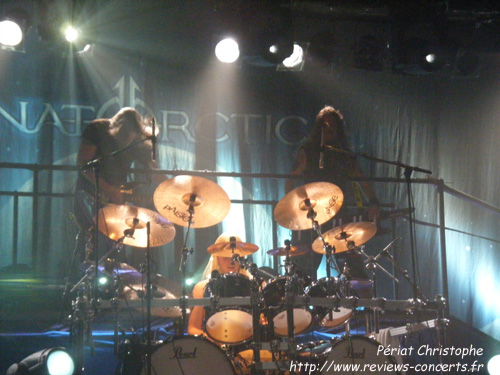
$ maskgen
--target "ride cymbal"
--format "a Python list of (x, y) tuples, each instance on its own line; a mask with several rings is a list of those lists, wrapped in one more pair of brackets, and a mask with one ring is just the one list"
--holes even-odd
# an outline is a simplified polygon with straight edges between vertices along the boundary
[(190, 226), (194, 228), (205, 228), (216, 224), (222, 221), (228, 214), (230, 207), (230, 200), (225, 191), (217, 184), (207, 179), (201, 177), (181, 175), (162, 182), (156, 189), (153, 196), (154, 204), (159, 213), (170, 220), (174, 223), (186, 227), (189, 225), (190, 212), (189, 211), (191, 206), (193, 210), (193, 218)]
[(288, 255), (292, 257), (306, 254), (310, 252), (310, 247), (304, 246), (290, 246), (289, 248), (285, 247), (275, 248), (277, 249), (272, 249), (267, 251), (267, 254), (275, 256), (284, 256)]
[[(350, 249), (350, 245), (359, 246), (365, 243), (374, 236), (377, 230), (376, 224), (372, 222), (355, 222), (337, 227), (326, 232), (322, 236), (325, 242), (335, 247), (335, 253), (345, 252)], [(320, 236), (313, 242), (312, 247), (313, 251), (323, 254), (326, 253)]]
[(245, 256), (250, 255), (256, 252), (260, 248), (256, 245), (251, 243), (239, 242), (220, 242), (209, 246), (207, 249), (208, 253), (212, 254), (213, 256), (226, 257), (230, 257), (234, 254), (238, 254), (240, 256)]
[(152, 210), (134, 206), (125, 205), (108, 204), (99, 211), (98, 227), (100, 231), (111, 239), (115, 241), (122, 239), (124, 244), (136, 247), (146, 248), (148, 238), (147, 227), (147, 223), (150, 222), (150, 247), (155, 247), (163, 245), (170, 242), (175, 236), (176, 230), (171, 222)]
[(312, 220), (316, 220), (320, 226), (331, 218), (338, 212), (342, 205), (344, 197), (340, 188), (332, 183), (322, 182), (316, 182), (301, 186), (287, 193), (278, 203), (274, 211), (275, 220), (282, 226), (288, 229), (295, 230), (302, 230), (313, 228)]

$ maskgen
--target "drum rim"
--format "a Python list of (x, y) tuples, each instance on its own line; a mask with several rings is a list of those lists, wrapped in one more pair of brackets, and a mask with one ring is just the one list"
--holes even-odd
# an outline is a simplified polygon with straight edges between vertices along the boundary
[[(329, 352), (333, 351), (334, 347), (340, 343), (349, 339), (360, 339), (364, 341), (368, 341), (368, 342), (377, 346), (382, 344), (376, 340), (373, 336), (368, 336), (360, 334), (356, 335), (349, 335), (345, 334), (347, 335), (342, 335), (340, 338), (336, 337), (331, 340), (332, 345)], [(397, 364), (396, 358), (392, 355), (386, 355), (382, 354), (382, 356), (390, 360), (391, 364)], [(394, 372), (395, 374), (399, 374), (398, 372)]]
[[(226, 358), (229, 365), (232, 370), (232, 373), (227, 375), (237, 375), (235, 368), (233, 363), (224, 350), (218, 345), (206, 337), (202, 335), (193, 335), (186, 334), (182, 335), (175, 335), (171, 336), (166, 339), (160, 344), (155, 349), (151, 354), (151, 359), (155, 352), (162, 347), (166, 345), (175, 343), (176, 340), (180, 341), (184, 339), (194, 339), (206, 343), (210, 344), (210, 346), (215, 348), (221, 353), (224, 358)], [(142, 365), (140, 373), (142, 375), (145, 367)]]

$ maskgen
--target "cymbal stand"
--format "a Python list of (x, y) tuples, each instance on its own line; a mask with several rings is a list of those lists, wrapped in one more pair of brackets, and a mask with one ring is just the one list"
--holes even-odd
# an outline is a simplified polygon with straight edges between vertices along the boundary
[[(379, 269), (398, 284), (399, 280), (378, 263), (378, 259), (390, 249), (395, 243), (400, 238), (397, 238), (388, 245), (378, 254), (374, 257), (366, 254), (361, 247), (355, 248), (354, 243), (352, 250), (356, 249), (360, 253), (368, 259), (365, 260), (366, 268), (371, 271), (372, 275), (372, 295), (375, 300), (377, 297), (377, 284), (376, 269)], [(373, 311), (374, 319), (374, 325), (375, 333), (379, 334), (379, 311), (376, 307)]]
[[(254, 279), (251, 284), (251, 299), (252, 313), (253, 335), (253, 340), (252, 344), (254, 360), (254, 368), (252, 372), (253, 374), (260, 375), (264, 373), (261, 365), (260, 348), (261, 350), (261, 333), (260, 324), (261, 304), (262, 304), (260, 291), (259, 287), (261, 278), (260, 278), (256, 264), (251, 263), (248, 268)], [(241, 258), (237, 255), (236, 260), (242, 264), (248, 264), (245, 262), (241, 262)], [(233, 251), (234, 253), (234, 246)]]
[(189, 199), (188, 214), (189, 212), (188, 224), (184, 241), (179, 269), (182, 273), (182, 296), (180, 302), (182, 315), (181, 319), (181, 323), (179, 329), (179, 334), (183, 334), (185, 328), (187, 324), (187, 308), (185, 299), (187, 298), (186, 277), (186, 264), (188, 255), (192, 254), (193, 249), (187, 249), (187, 242), (191, 226), (193, 222), (194, 212), (194, 205), (197, 196), (194, 192)]
[(148, 221), (146, 225), (147, 231), (146, 263), (146, 328), (146, 374), (151, 375), (152, 371), (151, 358), (152, 351), (151, 332), (151, 306), (152, 292), (151, 269), (150, 239), (150, 222)]

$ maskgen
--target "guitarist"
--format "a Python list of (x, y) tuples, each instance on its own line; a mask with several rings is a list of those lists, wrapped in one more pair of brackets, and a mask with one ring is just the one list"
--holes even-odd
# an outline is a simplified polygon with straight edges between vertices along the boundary
[[(84, 166), (89, 162), (101, 158), (98, 164), (99, 188), (100, 203), (125, 204), (125, 198), (121, 188), (129, 182), (129, 169), (133, 166), (149, 169), (157, 167), (152, 155), (152, 124), (147, 124), (134, 108), (126, 107), (119, 110), (111, 119), (97, 119), (91, 122), (83, 131), (80, 145), (77, 156), (78, 165)], [(82, 168), (79, 173), (76, 185), (74, 208), (74, 213), (80, 230), (88, 234), (92, 234), (93, 220), (95, 213), (94, 205), (95, 189), (95, 176), (93, 168)], [(143, 182), (149, 184), (151, 180), (151, 174), (143, 177)], [(110, 239), (108, 242), (100, 252), (104, 254), (110, 244)], [(91, 251), (88, 245), (85, 258), (88, 261)], [(87, 235), (87, 245), (92, 243)], [(130, 146), (123, 152), (118, 151)], [(163, 176), (155, 175), (164, 180)]]

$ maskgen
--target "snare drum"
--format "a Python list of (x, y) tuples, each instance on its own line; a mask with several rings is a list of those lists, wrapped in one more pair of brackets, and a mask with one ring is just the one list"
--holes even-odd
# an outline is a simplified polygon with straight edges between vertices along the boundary
[[(281, 276), (267, 282), (263, 287), (262, 291), (266, 308), (266, 312), (268, 316), (268, 320), (273, 322), (274, 332), (277, 336), (284, 337), (288, 335), (288, 328), (287, 313), (285, 303), (285, 297), (287, 276)], [(309, 307), (296, 307), (293, 309), (294, 329), (294, 334), (301, 334), (311, 327), (313, 320), (313, 316)], [(300, 278), (296, 283), (294, 293), (297, 295), (303, 295), (305, 286), (308, 285), (308, 278)]]
[[(395, 359), (391, 356), (376, 353), (380, 344), (374, 339), (363, 336), (356, 336), (347, 336), (333, 342), (331, 348), (327, 350), (326, 357), (326, 364), (322, 374), (348, 375), (365, 373), (364, 365), (370, 366), (376, 365), (378, 375), (386, 375), (401, 374), (397, 371), (394, 371)], [(356, 365), (360, 365), (360, 371), (353, 371), (352, 368), (342, 367), (342, 365), (347, 365), (351, 366)], [(387, 371), (383, 365), (393, 365), (386, 367), (393, 371)]]
[[(220, 306), (214, 309), (212, 308), (206, 308), (205, 331), (209, 337), (218, 342), (226, 344), (240, 344), (252, 338), (253, 334), (253, 321), (250, 307), (230, 306)], [(251, 292), (252, 281), (243, 275), (234, 273), (229, 273), (220, 276), (217, 287), (210, 281), (207, 285), (205, 291), (205, 296), (210, 297), (241, 297), (250, 296)]]
[[(317, 306), (313, 308), (314, 318), (320, 326), (327, 328), (334, 328), (346, 322), (352, 315), (352, 310), (340, 306), (338, 309), (331, 309), (327, 307)], [(336, 296), (340, 298), (344, 296), (341, 290), (340, 285), (336, 278), (330, 277), (332, 278), (323, 278), (316, 281), (306, 288), (306, 295), (310, 297), (318, 297), (323, 298)]]

